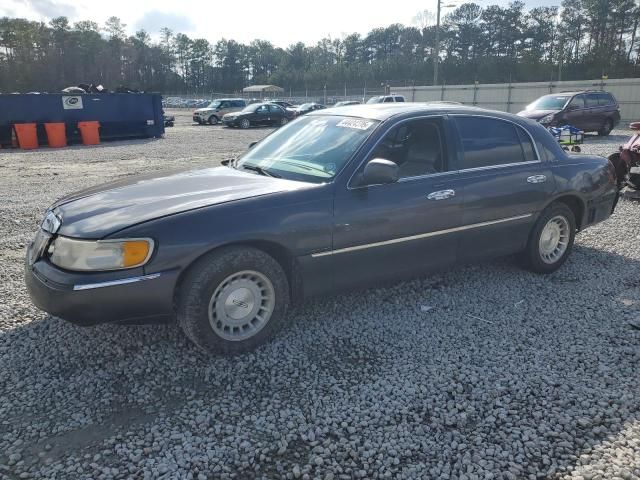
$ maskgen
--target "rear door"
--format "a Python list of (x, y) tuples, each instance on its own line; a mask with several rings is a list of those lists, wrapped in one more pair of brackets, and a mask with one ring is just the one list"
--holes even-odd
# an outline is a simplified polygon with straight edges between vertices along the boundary
[(269, 110), (270, 122), (268, 122), (272, 125), (279, 125), (282, 120), (284, 116), (284, 110), (279, 105), (275, 104), (271, 105), (269, 105)]
[(459, 175), (464, 197), (462, 220), (463, 229), (460, 238), (458, 257), (463, 261), (490, 256), (508, 254), (524, 248), (537, 213), (543, 208), (555, 189), (554, 180), (548, 163), (541, 161), (534, 143), (526, 130), (515, 123), (495, 117), (455, 115), (453, 119), (457, 128), (460, 165)]
[(599, 93), (589, 93), (585, 95), (584, 130), (591, 131), (597, 131), (603, 127), (605, 119), (605, 106), (599, 103)]

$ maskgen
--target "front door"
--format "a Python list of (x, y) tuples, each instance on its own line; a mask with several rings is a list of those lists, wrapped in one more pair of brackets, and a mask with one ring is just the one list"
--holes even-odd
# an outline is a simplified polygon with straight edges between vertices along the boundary
[(462, 223), (465, 228), (461, 231), (458, 258), (463, 261), (516, 252), (524, 248), (537, 214), (554, 191), (555, 185), (551, 170), (546, 162), (541, 162), (530, 136), (522, 127), (502, 119), (479, 116), (452, 116), (457, 127), (461, 149), (461, 161), (459, 179), (464, 197)]
[(565, 117), (565, 123), (583, 130), (588, 127), (585, 122), (585, 94), (580, 94), (573, 97), (573, 98), (565, 108), (565, 112), (563, 116)]
[[(457, 232), (462, 216), (462, 200), (457, 173), (452, 171), (445, 131), (446, 119), (441, 117), (427, 117), (404, 121), (390, 128), (368, 156), (347, 187), (335, 195), (333, 249), (329, 254), (334, 258), (336, 287), (341, 288), (370, 283), (378, 280), (410, 276), (423, 271), (446, 266), (455, 262)], [(361, 185), (360, 180), (364, 165), (373, 158), (381, 158), (393, 161), (399, 166), (399, 180), (395, 183), (380, 185)]]
[(257, 125), (266, 125), (270, 123), (270, 118), (269, 109), (267, 105), (260, 105), (256, 110), (253, 116), (254, 118), (253, 122)]

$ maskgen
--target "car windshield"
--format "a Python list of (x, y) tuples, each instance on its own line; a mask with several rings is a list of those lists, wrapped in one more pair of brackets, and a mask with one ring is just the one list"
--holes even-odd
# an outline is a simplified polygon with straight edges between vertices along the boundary
[(256, 111), (255, 110), (262, 104), (252, 104), (247, 106), (241, 111), (243, 112), (247, 112), (251, 113)]
[(367, 102), (367, 104), (381, 103), (380, 102), (382, 98), (383, 97), (377, 96), (370, 98)]
[(321, 183), (331, 181), (375, 128), (379, 122), (375, 120), (338, 116), (309, 116), (301, 118), (278, 130), (266, 138), (243, 155), (234, 166), (240, 169), (244, 168), (255, 170), (257, 166), (268, 175), (294, 180)]
[(306, 109), (310, 108), (315, 104), (311, 103), (307, 103), (303, 104), (298, 108), (302, 109)]
[(566, 95), (547, 95), (540, 98), (532, 103), (526, 107), (526, 110), (562, 110), (567, 102), (571, 97)]
[(210, 103), (207, 108), (217, 108), (221, 105), (221, 101), (217, 100)]

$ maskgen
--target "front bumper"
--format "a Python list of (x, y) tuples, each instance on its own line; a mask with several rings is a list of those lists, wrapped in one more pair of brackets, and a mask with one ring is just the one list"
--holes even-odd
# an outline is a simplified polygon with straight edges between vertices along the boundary
[(157, 323), (170, 321), (173, 317), (173, 302), (174, 290), (178, 276), (178, 271), (169, 271), (145, 275), (141, 268), (125, 272), (78, 273), (65, 271), (57, 268), (44, 259), (40, 259), (32, 265), (25, 261), (25, 282), (32, 301), (38, 308), (55, 316), (79, 325), (87, 326), (102, 323)]

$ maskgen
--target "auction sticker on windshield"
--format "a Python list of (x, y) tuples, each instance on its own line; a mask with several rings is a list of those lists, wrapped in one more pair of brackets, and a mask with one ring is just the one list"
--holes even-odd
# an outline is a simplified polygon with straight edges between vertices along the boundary
[(361, 130), (366, 130), (372, 126), (375, 122), (371, 121), (356, 119), (344, 119), (337, 124), (338, 127), (349, 128)]

